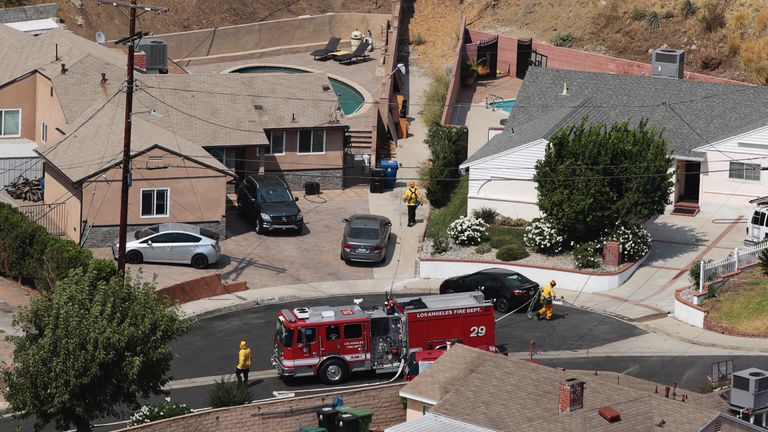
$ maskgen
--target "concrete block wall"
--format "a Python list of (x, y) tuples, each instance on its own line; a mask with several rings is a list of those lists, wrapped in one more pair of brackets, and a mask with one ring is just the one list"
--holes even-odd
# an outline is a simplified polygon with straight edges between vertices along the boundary
[[(110, 247), (114, 242), (118, 240), (119, 234), (119, 226), (93, 226), (88, 233), (85, 241), (82, 247), (91, 248)], [(183, 222), (191, 225), (195, 225), (214, 232), (218, 234), (221, 241), (226, 238), (226, 219), (222, 217), (222, 221), (204, 222), (195, 223), (191, 222)], [(128, 231), (129, 234), (142, 228), (153, 224), (145, 225), (128, 225)]]
[(279, 400), (250, 405), (212, 410), (129, 428), (130, 431), (151, 432), (174, 432), (179, 431), (196, 432), (253, 431), (286, 432), (295, 432), (302, 426), (317, 425), (316, 410), (322, 407), (331, 405), (338, 394), (346, 406), (368, 409), (374, 413), (370, 430), (380, 430), (404, 422), (406, 418), (406, 411), (402, 404), (398, 393), (404, 384), (398, 383), (367, 389), (329, 393), (286, 400)]

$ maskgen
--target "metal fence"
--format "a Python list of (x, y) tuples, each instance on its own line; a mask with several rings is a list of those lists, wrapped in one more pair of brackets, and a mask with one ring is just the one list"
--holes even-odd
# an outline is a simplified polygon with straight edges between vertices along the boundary
[(22, 175), (30, 179), (42, 177), (43, 173), (43, 163), (41, 158), (37, 157), (38, 158), (0, 158), (0, 187), (4, 187), (15, 180), (18, 176)]
[(737, 248), (727, 257), (723, 259), (715, 261), (710, 261), (700, 260), (699, 292), (703, 291), (704, 285), (720, 276), (734, 273), (747, 266), (755, 264), (759, 261), (759, 256), (762, 251), (768, 248), (768, 241), (766, 241), (741, 250)]
[(66, 218), (66, 202), (51, 204), (39, 204), (18, 206), (18, 210), (28, 218), (45, 228), (51, 235), (60, 236), (65, 236)]

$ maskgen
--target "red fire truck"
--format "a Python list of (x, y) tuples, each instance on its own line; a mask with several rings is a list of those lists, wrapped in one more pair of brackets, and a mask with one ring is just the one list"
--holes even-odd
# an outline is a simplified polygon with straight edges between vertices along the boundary
[(389, 299), (383, 307), (364, 309), (357, 305), (346, 306), (282, 309), (277, 316), (274, 355), (271, 362), (281, 377), (319, 376), (327, 385), (345, 382), (351, 372), (373, 370), (382, 373), (395, 372), (410, 353), (437, 348), (450, 343), (462, 343), (471, 347), (495, 346), (495, 327), (493, 305), (480, 292)]

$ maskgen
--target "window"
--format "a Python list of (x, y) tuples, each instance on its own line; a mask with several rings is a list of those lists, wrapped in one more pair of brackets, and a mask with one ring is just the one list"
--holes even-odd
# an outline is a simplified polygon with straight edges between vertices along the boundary
[(226, 149), (222, 148), (211, 148), (213, 149), (208, 149), (208, 152), (216, 159), (221, 163), (226, 166)]
[(299, 342), (307, 344), (310, 344), (316, 341), (316, 328), (304, 328), (300, 330), (299, 338)]
[(285, 131), (278, 130), (276, 131), (270, 131), (268, 135), (269, 137), (270, 147), (267, 154), (270, 155), (281, 155), (285, 154)]
[(0, 110), (0, 136), (20, 136), (21, 110), (17, 109), (11, 110)]
[(358, 339), (363, 337), (362, 332), (362, 324), (348, 324), (344, 326), (344, 333), (345, 339)]
[(731, 161), (729, 167), (729, 178), (733, 179), (755, 181), (760, 181), (760, 174), (761, 164), (754, 164), (738, 162)]
[(329, 340), (336, 340), (340, 339), (341, 335), (340, 326), (336, 325), (326, 326), (326, 339)]
[(192, 234), (184, 233), (176, 232), (178, 233), (168, 233), (170, 241), (170, 243), (199, 243), (201, 240), (201, 238), (197, 236)]
[(46, 143), (48, 139), (48, 125), (44, 122), (42, 122), (41, 125), (41, 141), (44, 143)]
[(298, 134), (298, 153), (300, 154), (325, 153), (325, 130), (319, 129), (314, 129), (312, 130), (300, 130)]
[(153, 244), (162, 244), (173, 243), (174, 241), (173, 237), (173, 233), (164, 233), (153, 236), (143, 241), (142, 240), (142, 244), (146, 244), (151, 241)]
[(141, 218), (156, 217), (167, 217), (169, 214), (169, 198), (170, 190), (166, 188), (162, 189), (141, 189)]

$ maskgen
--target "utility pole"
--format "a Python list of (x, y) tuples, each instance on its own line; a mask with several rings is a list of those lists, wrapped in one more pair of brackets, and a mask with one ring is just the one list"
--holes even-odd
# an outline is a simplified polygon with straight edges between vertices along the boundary
[[(136, 0), (130, 0), (130, 2), (120, 1), (112, 1), (108, 2), (111, 6), (129, 9), (129, 37), (117, 41), (116, 44), (127, 43), (128, 49), (126, 92), (122, 167), (120, 213), (118, 248), (118, 270), (120, 274), (124, 274), (126, 262), (127, 227), (130, 178), (132, 115), (134, 84), (134, 59), (136, 44), (146, 33), (136, 33), (136, 23), (137, 17), (147, 12), (163, 13), (168, 11), (169, 8), (155, 7), (138, 4)], [(102, 4), (102, 0), (97, 0), (98, 5)], [(137, 14), (138, 9), (142, 10), (142, 14)]]

